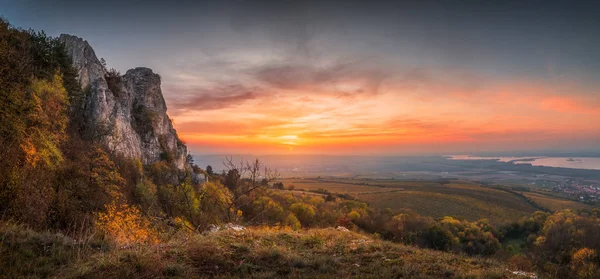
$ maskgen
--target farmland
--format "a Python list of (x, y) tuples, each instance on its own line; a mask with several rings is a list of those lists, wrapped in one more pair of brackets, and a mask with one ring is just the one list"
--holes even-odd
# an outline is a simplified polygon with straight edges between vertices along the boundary
[(293, 185), (294, 189), (301, 190), (308, 190), (306, 191), (324, 189), (328, 191), (333, 193), (354, 194), (377, 191), (389, 191), (392, 187), (386, 186), (386, 187), (370, 185), (366, 185), (365, 183), (360, 181), (344, 180), (333, 180), (307, 179), (284, 179), (283, 181), (284, 185), (288, 186)]
[(474, 221), (485, 218), (494, 223), (501, 223), (515, 221), (542, 208), (553, 210), (569, 208), (574, 209), (584, 208), (587, 206), (577, 202), (541, 194), (525, 192), (523, 196), (500, 189), (485, 187), (475, 182), (463, 180), (400, 180), (337, 178), (306, 178), (302, 179), (288, 178), (282, 181), (288, 187), (293, 185), (294, 189), (307, 191), (326, 190), (332, 193), (348, 194), (371, 205), (382, 209), (389, 208), (396, 212), (413, 212), (426, 216), (437, 218), (448, 216)]
[(531, 192), (523, 192), (522, 194), (541, 206), (550, 210), (553, 211), (565, 209), (590, 209), (591, 206), (575, 201), (552, 196), (543, 193)]

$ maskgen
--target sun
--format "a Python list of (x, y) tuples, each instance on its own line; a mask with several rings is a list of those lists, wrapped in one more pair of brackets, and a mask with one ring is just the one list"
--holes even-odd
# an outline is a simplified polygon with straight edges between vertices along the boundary
[(282, 144), (286, 145), (290, 145), (293, 146), (298, 145), (298, 136), (296, 135), (283, 135), (285, 136), (280, 136), (279, 139), (280, 139)]

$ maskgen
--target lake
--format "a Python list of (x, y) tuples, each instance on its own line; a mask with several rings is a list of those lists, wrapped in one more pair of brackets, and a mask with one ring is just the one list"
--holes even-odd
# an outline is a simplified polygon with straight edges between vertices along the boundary
[(451, 155), (449, 159), (452, 160), (494, 160), (502, 162), (510, 162), (518, 164), (530, 164), (534, 166), (541, 166), (556, 167), (580, 169), (589, 169), (600, 170), (600, 158), (596, 157), (547, 157), (543, 156), (517, 157), (487, 157), (463, 155)]

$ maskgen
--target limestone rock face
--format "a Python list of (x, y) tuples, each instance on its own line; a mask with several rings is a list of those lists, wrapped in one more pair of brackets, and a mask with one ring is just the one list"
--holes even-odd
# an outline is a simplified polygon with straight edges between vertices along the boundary
[(188, 167), (187, 156), (187, 149), (178, 136), (167, 113), (167, 108), (161, 90), (161, 77), (150, 69), (141, 67), (129, 70), (123, 75), (108, 73), (87, 41), (77, 37), (63, 34), (58, 38), (64, 43), (68, 53), (79, 75), (78, 80), (85, 93), (83, 112), (85, 130), (92, 131), (98, 139), (112, 150), (129, 158), (138, 158), (145, 164), (151, 164), (157, 161), (166, 159), (174, 162), (180, 170)]

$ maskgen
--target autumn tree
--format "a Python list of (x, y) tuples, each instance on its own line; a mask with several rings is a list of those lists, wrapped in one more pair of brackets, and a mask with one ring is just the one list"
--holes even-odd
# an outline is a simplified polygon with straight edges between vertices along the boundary
[(34, 79), (26, 90), (27, 96), (26, 100), (27, 104), (20, 136), (13, 142), (19, 146), (8, 144), (16, 149), (8, 150), (13, 157), (8, 159), (11, 165), (5, 166), (8, 171), (8, 180), (4, 180), (0, 191), (5, 209), (21, 220), (37, 224), (44, 223), (50, 203), (53, 198), (52, 183), (54, 171), (64, 159), (60, 146), (66, 137), (65, 129), (68, 121), (65, 111), (68, 105), (67, 97), (60, 75), (55, 74), (51, 81)]
[(268, 185), (279, 178), (279, 173), (275, 170), (269, 168), (263, 165), (258, 158), (253, 161), (244, 161), (243, 159), (238, 163), (234, 163), (232, 157), (226, 157), (226, 161), (223, 163), (227, 171), (225, 175), (224, 182), (225, 186), (232, 192), (232, 199), (229, 208), (229, 214), (228, 219), (231, 221), (235, 220), (241, 208), (252, 201), (247, 197), (257, 190)]
[(44, 226), (54, 195), (53, 186), (57, 170), (64, 159), (61, 147), (67, 137), (66, 128), (68, 122), (69, 100), (75, 96), (79, 86), (75, 79), (76, 74), (62, 44), (55, 39), (46, 36), (43, 32), (38, 33), (24, 31), (13, 28), (5, 21), (0, 19), (0, 144), (3, 154), (0, 163), (0, 212), (5, 215), (36, 226)]

